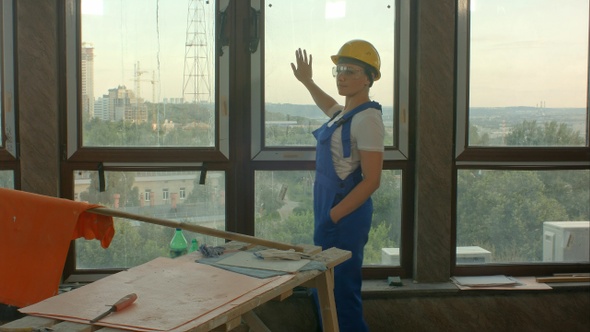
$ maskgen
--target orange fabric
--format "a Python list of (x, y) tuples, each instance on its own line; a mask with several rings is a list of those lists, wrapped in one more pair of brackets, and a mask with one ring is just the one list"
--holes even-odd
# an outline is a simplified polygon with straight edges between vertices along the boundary
[(57, 294), (60, 281), (71, 240), (81, 237), (100, 240), (103, 248), (108, 247), (114, 235), (113, 218), (84, 211), (100, 206), (91, 204), (35, 194), (22, 191), (0, 188), (0, 303), (22, 307), (41, 301)]
[[(73, 232), (72, 239), (83, 237), (87, 240), (95, 239), (100, 240), (102, 247), (106, 249), (110, 244), (115, 232), (113, 225), (113, 219), (110, 217), (99, 215), (90, 212), (82, 211), (79, 217)], [(85, 210), (90, 208), (99, 207), (98, 205), (91, 205), (87, 204)]]

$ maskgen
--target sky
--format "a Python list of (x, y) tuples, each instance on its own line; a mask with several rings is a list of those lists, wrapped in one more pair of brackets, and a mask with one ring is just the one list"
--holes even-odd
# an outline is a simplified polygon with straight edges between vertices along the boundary
[(471, 91), (470, 100), (472, 106), (536, 106), (542, 104), (546, 107), (586, 107), (588, 80), (588, 24), (589, 9), (588, 0), (477, 0), (472, 2), (471, 15)]
[[(470, 106), (475, 107), (536, 106), (543, 103), (547, 107), (585, 107), (587, 94), (588, 30), (588, 0), (474, 0), (471, 7), (472, 25)], [(334, 79), (331, 73), (332, 63), (330, 59), (346, 41), (359, 38), (372, 42), (381, 55), (383, 76), (371, 89), (371, 97), (386, 106), (393, 105), (394, 86), (393, 77), (394, 51), (393, 47), (395, 0), (272, 0), (265, 2), (265, 100), (269, 102), (304, 104), (313, 103), (308, 93), (293, 76), (289, 63), (295, 62), (295, 49), (303, 48), (313, 55), (314, 79), (324, 90), (338, 99)], [(134, 70), (139, 61), (141, 72), (141, 96), (147, 100), (182, 97), (187, 34), (187, 14), (190, 0), (82, 0), (82, 42), (93, 44), (95, 56), (95, 98), (120, 84), (135, 90)], [(208, 91), (213, 92), (213, 1), (198, 0), (203, 6), (205, 23), (210, 32), (205, 46), (198, 49), (209, 49), (205, 60), (199, 62), (199, 68), (211, 77), (211, 85), (201, 84)]]

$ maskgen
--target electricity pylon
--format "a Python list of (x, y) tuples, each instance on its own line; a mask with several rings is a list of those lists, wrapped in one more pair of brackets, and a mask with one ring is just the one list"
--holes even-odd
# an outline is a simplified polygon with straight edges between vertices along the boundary
[(187, 16), (187, 22), (183, 82), (183, 96), (184, 102), (192, 103), (211, 102), (211, 91), (209, 63), (208, 26), (205, 17), (204, 5), (210, 2), (206, 0), (189, 0)]

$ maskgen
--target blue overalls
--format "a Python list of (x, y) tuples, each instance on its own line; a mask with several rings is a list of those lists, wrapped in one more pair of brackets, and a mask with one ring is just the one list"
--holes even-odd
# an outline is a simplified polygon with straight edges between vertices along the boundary
[(314, 186), (314, 243), (324, 250), (335, 247), (352, 252), (352, 258), (336, 266), (334, 273), (334, 294), (340, 331), (361, 332), (368, 330), (363, 314), (361, 294), (362, 275), (363, 249), (367, 242), (372, 220), (373, 204), (370, 198), (353, 212), (343, 218), (335, 225), (331, 220), (329, 214), (330, 210), (342, 200), (362, 179), (361, 166), (343, 180), (339, 178), (334, 168), (331, 151), (331, 136), (338, 127), (342, 125), (342, 138), (344, 153), (344, 157), (349, 157), (351, 153), (351, 143), (350, 134), (351, 120), (354, 115), (368, 108), (375, 108), (381, 110), (381, 105), (375, 102), (367, 102), (348, 112), (331, 126), (326, 123), (321, 127), (313, 132), (317, 141), (316, 154), (316, 176)]

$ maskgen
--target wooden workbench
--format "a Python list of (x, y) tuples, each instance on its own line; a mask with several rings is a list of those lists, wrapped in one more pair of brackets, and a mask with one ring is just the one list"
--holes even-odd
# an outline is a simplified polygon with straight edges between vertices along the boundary
[[(316, 253), (313, 259), (326, 265), (327, 271), (312, 270), (295, 273), (293, 277), (279, 284), (273, 283), (250, 292), (248, 299), (236, 306), (229, 304), (218, 308), (207, 314), (206, 320), (197, 319), (171, 331), (192, 331), (196, 332), (209, 331), (230, 331), (244, 322), (250, 327), (251, 331), (270, 331), (258, 317), (254, 314), (253, 309), (271, 300), (283, 300), (291, 295), (295, 287), (302, 286), (317, 289), (321, 310), (321, 315), (324, 331), (339, 331), (333, 292), (333, 277), (334, 267), (352, 257), (350, 252), (334, 248)], [(44, 331), (95, 331), (105, 332), (126, 331), (130, 330), (117, 329), (49, 318), (33, 316), (28, 316), (11, 322), (0, 327), (0, 332), (33, 331), (43, 331), (43, 327), (52, 329)]]

